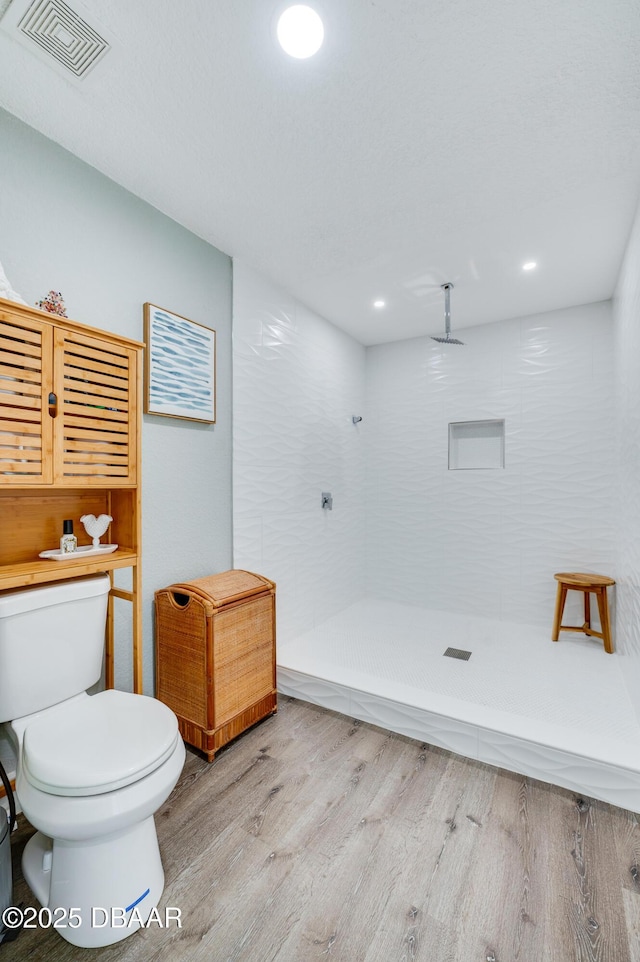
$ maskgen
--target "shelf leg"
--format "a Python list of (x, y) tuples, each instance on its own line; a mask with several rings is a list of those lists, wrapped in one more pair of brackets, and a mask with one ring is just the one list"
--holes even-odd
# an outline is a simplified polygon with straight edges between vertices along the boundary
[(133, 649), (133, 683), (134, 693), (143, 694), (143, 663), (141, 598), (142, 594), (142, 581), (141, 566), (138, 564), (133, 567), (132, 575), (133, 631), (132, 645)]
[[(105, 655), (105, 686), (108, 690), (114, 688), (114, 597), (110, 590), (108, 598)], [(113, 571), (109, 571), (109, 575), (111, 588), (113, 588), (114, 578)]]

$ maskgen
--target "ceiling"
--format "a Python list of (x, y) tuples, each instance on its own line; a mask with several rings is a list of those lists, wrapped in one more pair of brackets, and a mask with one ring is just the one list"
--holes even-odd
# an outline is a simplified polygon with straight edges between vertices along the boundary
[[(68, 4), (110, 42), (112, 48), (83, 80), (69, 79), (37, 52), (16, 41), (10, 19), (29, 5), (26, 0), (0, 0), (0, 83), (0, 105), (220, 249), (247, 262), (366, 345), (443, 331), (443, 282), (454, 282), (451, 304), (453, 333), (467, 326), (610, 298), (637, 205), (640, 176), (640, 2), (623, 0), (307, 0), (324, 17), (326, 41), (317, 57), (299, 62), (282, 53), (274, 41), (274, 17), (288, 4), (275, 0), (67, 0)], [(522, 272), (523, 261), (537, 261), (535, 271)], [(374, 298), (385, 298), (385, 309), (372, 308)]]

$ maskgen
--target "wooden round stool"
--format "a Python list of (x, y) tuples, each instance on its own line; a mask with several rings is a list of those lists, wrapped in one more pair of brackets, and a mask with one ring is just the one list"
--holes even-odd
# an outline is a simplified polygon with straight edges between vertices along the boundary
[[(610, 624), (608, 602), (606, 590), (608, 586), (613, 586), (616, 582), (608, 577), (594, 574), (576, 573), (558, 573), (553, 576), (558, 582), (552, 640), (557, 643), (559, 631), (578, 631), (590, 636), (594, 636), (602, 639), (606, 653), (613, 653)], [(568, 590), (575, 590), (583, 592), (585, 621), (584, 625), (580, 627), (565, 626), (561, 624), (564, 607)], [(591, 628), (590, 599), (590, 592), (596, 593), (602, 631), (598, 632)]]

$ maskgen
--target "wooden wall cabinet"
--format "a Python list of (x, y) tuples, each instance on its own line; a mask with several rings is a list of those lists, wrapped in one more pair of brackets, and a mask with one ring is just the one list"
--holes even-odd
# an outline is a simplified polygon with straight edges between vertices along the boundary
[[(113, 687), (113, 597), (130, 600), (133, 607), (134, 691), (142, 691), (141, 589), (140, 453), (142, 344), (0, 298), (0, 590), (66, 579), (106, 570), (112, 577), (106, 651), (106, 678), (108, 687)], [(75, 558), (61, 562), (39, 559), (39, 551), (58, 546), (64, 518), (73, 518), (79, 546), (91, 543), (78, 519), (86, 514), (110, 514), (114, 520), (102, 541), (119, 545), (113, 554)], [(113, 569), (132, 567), (132, 588), (129, 592), (113, 586)]]

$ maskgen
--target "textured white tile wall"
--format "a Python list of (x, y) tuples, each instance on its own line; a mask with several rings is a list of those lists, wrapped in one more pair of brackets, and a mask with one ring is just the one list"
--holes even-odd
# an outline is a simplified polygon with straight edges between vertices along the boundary
[(625, 674), (636, 710), (640, 717), (640, 207), (630, 238), (613, 300), (617, 401), (619, 488), (616, 499), (619, 509), (619, 557), (617, 573), (617, 633), (624, 652), (633, 660), (633, 668)]
[[(615, 571), (616, 536), (614, 519), (616, 462), (611, 304), (606, 302), (464, 330), (465, 347), (442, 347), (427, 337), (365, 349), (238, 260), (234, 266), (234, 565), (261, 572), (277, 581), (279, 633), (283, 642), (305, 632), (364, 594), (441, 609), (551, 626), (556, 585), (552, 573), (562, 570)], [(505, 469), (448, 471), (448, 422), (485, 419), (506, 420)], [(335, 495), (333, 512), (320, 510), (320, 493), (327, 489)], [(581, 621), (579, 595), (569, 596), (567, 615)], [(362, 414), (364, 422), (354, 427), (351, 415)]]
[[(457, 331), (466, 346), (443, 346), (426, 337), (367, 349), (367, 588), (375, 596), (447, 610), (551, 626), (556, 585), (552, 574), (564, 570), (612, 572), (615, 558), (614, 503), (615, 466), (612, 325), (610, 301)], [(448, 471), (448, 422), (505, 418), (505, 469)], [(566, 612), (580, 623), (579, 596), (572, 595)]]
[[(234, 428), (233, 437), (234, 566), (261, 573), (277, 582), (278, 636), (281, 641), (290, 640), (361, 597), (364, 591), (364, 562), (365, 536), (363, 425), (353, 425), (352, 415), (364, 415), (365, 348), (236, 259), (233, 281)], [(330, 491), (333, 496), (333, 511), (321, 509), (321, 492)]]

